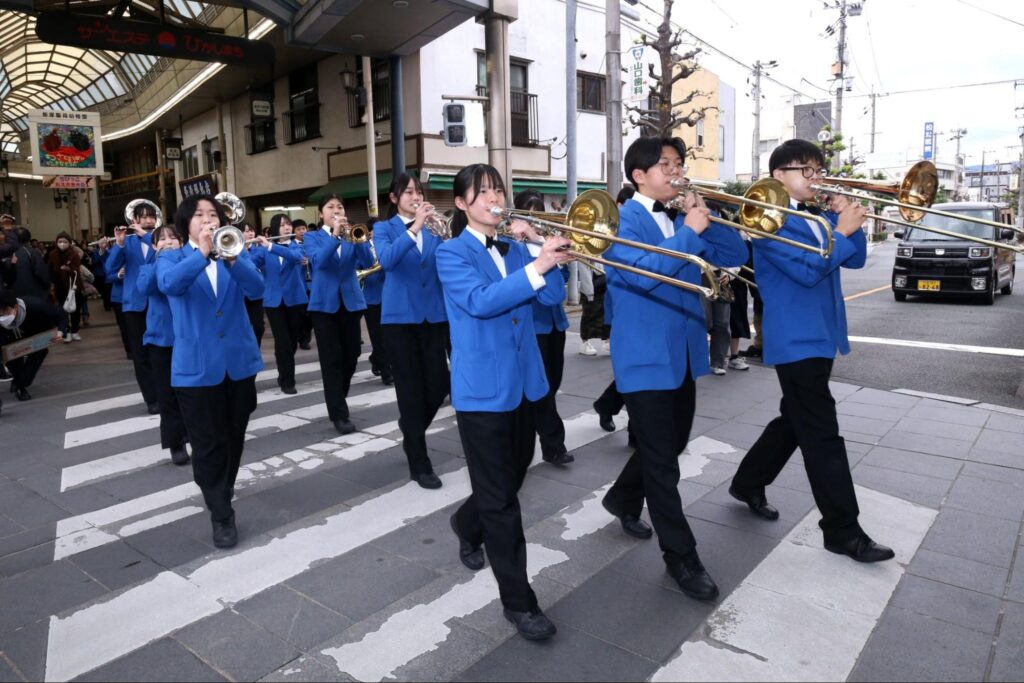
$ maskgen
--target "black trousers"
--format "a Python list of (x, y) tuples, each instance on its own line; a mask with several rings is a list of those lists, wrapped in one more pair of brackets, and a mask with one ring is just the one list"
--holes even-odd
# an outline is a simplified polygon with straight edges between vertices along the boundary
[(7, 370), (11, 373), (13, 385), (26, 388), (32, 385), (35, 377), (48, 354), (48, 349), (43, 349), (26, 356), (12, 360), (6, 364)]
[(295, 357), (303, 324), (306, 316), (306, 305), (287, 306), (283, 305), (277, 307), (265, 309), (266, 316), (270, 324), (274, 339), (274, 349), (278, 372), (278, 384), (282, 387), (294, 387), (296, 383), (295, 376)]
[(131, 357), (131, 347), (128, 340), (127, 327), (124, 318), (122, 303), (112, 302), (111, 305), (115, 314), (115, 319), (120, 332), (121, 338), (126, 354), (130, 360)]
[(447, 324), (423, 322), (418, 324), (386, 324), (381, 326), (385, 346), (389, 352), (400, 414), (399, 425), (403, 435), (403, 449), (407, 457), (411, 476), (434, 471), (428, 455), (425, 433), (450, 390), (450, 379), (446, 356)]
[(613, 380), (597, 399), (594, 404), (596, 410), (602, 414), (617, 415), (625, 405), (625, 401), (622, 394), (618, 392), (616, 382)]
[(142, 341), (146, 330), (146, 313), (123, 311), (126, 333), (138, 385), (147, 405), (158, 403), (158, 398), (149, 355)]
[(311, 314), (307, 311), (304, 317), (299, 337), (299, 344), (309, 346), (312, 340), (313, 326)]
[(311, 312), (318, 349), (318, 353), (324, 385), (325, 400), (328, 408), (329, 418), (332, 422), (349, 419), (349, 410), (346, 400), (360, 353), (361, 337), (360, 319), (361, 311), (349, 312), (341, 305), (336, 313)]
[(265, 335), (266, 327), (264, 320), (264, 308), (262, 299), (252, 300), (245, 298), (245, 304), (249, 319), (256, 337), (257, 344), (261, 349), (263, 336)]
[(537, 608), (537, 599), (529, 583), (527, 571), (527, 552), (519, 501), (517, 496), (534, 455), (534, 435), (533, 412), (525, 398), (515, 411), (497, 413), (477, 412), (457, 412), (458, 427), (469, 471), (472, 493), (455, 514), (455, 523), (460, 535), (474, 543), (483, 543), (498, 585), (503, 607), (515, 611), (529, 611)]
[(214, 521), (224, 521), (234, 516), (231, 498), (242, 456), (249, 417), (256, 407), (255, 376), (233, 382), (228, 376), (218, 386), (186, 388), (179, 387), (175, 389), (192, 447), (192, 461), (194, 480), (201, 490), (206, 504)]
[(378, 304), (368, 305), (365, 314), (365, 320), (371, 344), (371, 351), (369, 359), (372, 368), (385, 376), (393, 375), (382, 330), (381, 322), (382, 306)]
[(819, 523), (827, 542), (843, 543), (863, 534), (858, 522), (859, 511), (844, 440), (840, 435), (834, 400), (828, 387), (833, 359), (812, 358), (790, 363), (777, 365), (776, 369), (783, 395), (780, 406), (780, 416), (768, 424), (759, 438), (743, 459), (733, 480), (733, 486), (742, 492), (763, 494), (765, 487), (773, 482), (798, 447), (802, 453), (813, 496), (822, 517)]
[(678, 459), (688, 442), (694, 416), (696, 392), (694, 380), (688, 374), (682, 385), (675, 390), (630, 392), (623, 394), (637, 444), (636, 449), (606, 496), (609, 506), (623, 514), (641, 515), (645, 498), (666, 564), (677, 564), (696, 549), (696, 541), (685, 517), (678, 488), (680, 471)]
[(183, 446), (188, 439), (184, 420), (182, 416), (176, 393), (171, 384), (172, 348), (152, 345), (147, 345), (160, 409), (160, 418), (161, 446), (165, 449), (177, 448)]
[(536, 432), (540, 440), (543, 457), (549, 459), (566, 453), (564, 424), (557, 410), (556, 395), (562, 380), (564, 364), (564, 353), (566, 336), (564, 331), (554, 330), (550, 333), (536, 335), (550, 391), (541, 399), (533, 403)]

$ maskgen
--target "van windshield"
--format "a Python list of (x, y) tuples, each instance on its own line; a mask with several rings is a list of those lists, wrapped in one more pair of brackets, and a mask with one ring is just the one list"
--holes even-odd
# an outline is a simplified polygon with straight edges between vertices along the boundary
[[(934, 227), (966, 236), (987, 239), (991, 240), (995, 238), (995, 228), (981, 224), (960, 219), (949, 218), (932, 214), (926, 214), (920, 225), (928, 227)], [(952, 241), (956, 238), (927, 231), (917, 228), (908, 229), (905, 240), (910, 241), (932, 241), (937, 240)], [(958, 214), (990, 220), (994, 218), (992, 209), (957, 210)]]

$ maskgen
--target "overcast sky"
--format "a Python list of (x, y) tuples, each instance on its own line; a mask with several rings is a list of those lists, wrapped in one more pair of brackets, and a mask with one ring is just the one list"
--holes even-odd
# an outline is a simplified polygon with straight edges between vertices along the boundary
[[(983, 150), (987, 151), (986, 164), (1020, 157), (1019, 129), (1024, 119), (1015, 116), (1015, 107), (1024, 106), (1024, 87), (1014, 88), (1013, 78), (1024, 80), (1024, 3), (989, 0), (866, 0), (862, 16), (848, 18), (848, 76), (854, 76), (853, 91), (844, 94), (843, 132), (859, 151), (869, 151), (871, 118), (869, 93), (873, 90), (886, 96), (877, 97), (875, 155), (871, 167), (899, 166), (921, 157), (924, 123), (933, 120), (937, 131), (949, 133), (938, 137), (938, 160), (953, 162), (956, 142), (946, 140), (959, 127), (969, 131), (960, 143), (968, 165), (980, 164)], [(838, 22), (839, 10), (825, 8), (822, 0), (677, 0), (673, 18), (675, 22), (743, 63), (776, 59), (780, 64), (770, 73), (781, 82), (818, 99), (830, 99), (831, 65), (835, 60), (837, 35), (825, 36), (825, 28)], [(737, 173), (749, 172), (753, 122), (747, 70), (708, 49), (701, 63), (737, 89)], [(762, 139), (776, 136), (784, 114), (791, 117), (782, 99), (790, 91), (767, 80), (763, 84)], [(950, 86), (1006, 80), (1007, 84), (954, 89)], [(661, 0), (641, 0), (642, 5), (661, 10)], [(911, 94), (896, 93), (926, 88), (937, 90)]]

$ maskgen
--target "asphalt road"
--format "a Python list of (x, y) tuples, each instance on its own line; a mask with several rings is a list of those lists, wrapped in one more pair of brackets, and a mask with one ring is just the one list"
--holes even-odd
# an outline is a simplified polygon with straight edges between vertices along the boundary
[[(1010, 296), (997, 295), (994, 306), (983, 306), (966, 299), (909, 297), (906, 302), (897, 303), (889, 289), (847, 300), (849, 335), (855, 336), (1016, 349), (1024, 349), (1024, 262), (1018, 269), (1014, 294)], [(833, 375), (835, 379), (885, 389), (903, 388), (973, 399), (1010, 407), (1024, 408), (1024, 399), (1014, 396), (1024, 381), (1024, 358), (853, 342), (852, 353), (837, 360)], [(843, 292), (848, 297), (889, 285), (896, 244), (891, 240), (872, 251), (864, 270), (843, 270)]]

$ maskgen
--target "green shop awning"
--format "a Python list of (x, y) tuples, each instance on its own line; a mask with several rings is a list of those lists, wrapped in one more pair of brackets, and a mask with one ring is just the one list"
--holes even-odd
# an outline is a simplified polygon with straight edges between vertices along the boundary
[[(364, 197), (368, 197), (369, 189), (368, 176), (363, 175), (337, 179), (329, 182), (312, 193), (309, 197), (310, 203), (317, 203), (324, 197), (332, 194), (336, 194), (344, 199)], [(379, 195), (386, 195), (389, 191), (393, 176), (392, 171), (377, 172), (377, 187)], [(417, 174), (418, 168), (406, 169), (411, 174)]]
[[(545, 194), (566, 194), (566, 185), (565, 181), (551, 179), (516, 177), (513, 181), (513, 194), (529, 189), (533, 189)], [(430, 190), (452, 190), (453, 186), (454, 174), (440, 173), (431, 173), (428, 184)], [(576, 184), (579, 192), (590, 189), (606, 189), (606, 183), (581, 181)]]

